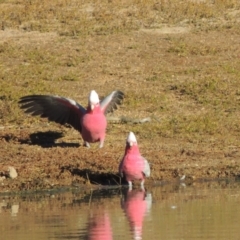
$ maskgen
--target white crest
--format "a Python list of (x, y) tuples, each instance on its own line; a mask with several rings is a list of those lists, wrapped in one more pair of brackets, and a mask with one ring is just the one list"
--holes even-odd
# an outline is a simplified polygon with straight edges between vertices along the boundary
[(93, 90), (90, 92), (89, 99), (89, 103), (92, 104), (96, 104), (100, 102), (98, 95), (95, 90)]
[(136, 137), (135, 136), (133, 132), (129, 132), (129, 134), (127, 138), (127, 142), (130, 143), (137, 143)]

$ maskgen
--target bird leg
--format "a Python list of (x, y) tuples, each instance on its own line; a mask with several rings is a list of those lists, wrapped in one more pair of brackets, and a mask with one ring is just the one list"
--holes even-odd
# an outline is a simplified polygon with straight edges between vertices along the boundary
[(145, 191), (144, 184), (145, 180), (142, 180), (140, 186), (141, 186), (141, 190)]
[(104, 145), (104, 140), (100, 140), (100, 143), (99, 148), (102, 148)]
[(130, 181), (128, 181), (129, 187), (129, 191), (133, 190), (132, 189), (132, 182)]

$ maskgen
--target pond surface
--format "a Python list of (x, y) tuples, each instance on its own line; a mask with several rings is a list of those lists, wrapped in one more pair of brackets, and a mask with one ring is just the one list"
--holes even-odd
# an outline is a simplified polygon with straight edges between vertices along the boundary
[(37, 194), (30, 194), (19, 196), (0, 196), (0, 227), (1, 239), (32, 239), (36, 240), (41, 239), (102, 239), (106, 240), (111, 239), (179, 239), (240, 239), (240, 182), (235, 182), (222, 181), (216, 182), (195, 183), (190, 185), (180, 184), (173, 185), (169, 184), (161, 186), (149, 188), (144, 192), (139, 189), (135, 189), (129, 192), (127, 188), (122, 188), (82, 191), (76, 190), (69, 192), (52, 192)]

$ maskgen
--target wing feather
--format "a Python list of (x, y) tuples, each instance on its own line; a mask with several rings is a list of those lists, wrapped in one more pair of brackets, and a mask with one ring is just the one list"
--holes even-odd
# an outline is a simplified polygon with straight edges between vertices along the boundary
[(143, 172), (146, 177), (149, 177), (151, 172), (149, 163), (148, 162), (143, 156), (142, 158), (144, 162), (144, 168)]
[(117, 90), (115, 91), (114, 91), (103, 99), (100, 103), (101, 108), (105, 115), (106, 113), (113, 112), (116, 108), (117, 110), (117, 106), (121, 104), (124, 97), (124, 93), (118, 90)]
[(58, 96), (48, 95), (31, 95), (22, 97), (19, 101), (20, 109), (24, 109), (25, 113), (31, 114), (33, 116), (39, 116), (43, 118), (48, 118), (49, 121), (51, 121), (62, 124), (70, 124), (72, 127), (81, 132), (81, 122), (80, 120), (86, 111), (83, 107), (73, 100), (71, 99)]

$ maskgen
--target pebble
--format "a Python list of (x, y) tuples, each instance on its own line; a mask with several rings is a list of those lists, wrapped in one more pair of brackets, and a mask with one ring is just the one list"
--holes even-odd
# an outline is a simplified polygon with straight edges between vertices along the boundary
[(0, 178), (0, 182), (1, 182), (7, 178), (5, 176), (1, 176)]
[(8, 168), (9, 176), (11, 179), (15, 179), (18, 175), (16, 169), (14, 167), (10, 166)]

